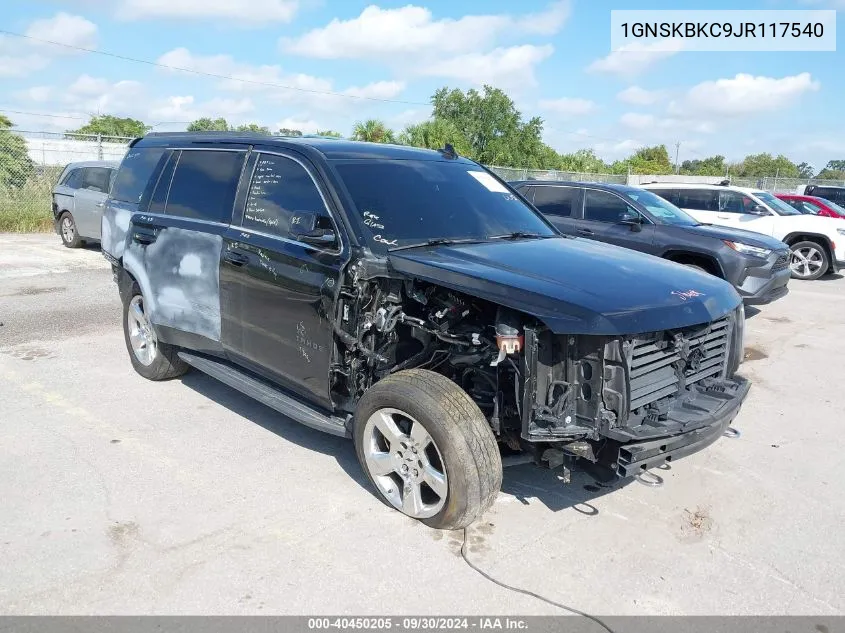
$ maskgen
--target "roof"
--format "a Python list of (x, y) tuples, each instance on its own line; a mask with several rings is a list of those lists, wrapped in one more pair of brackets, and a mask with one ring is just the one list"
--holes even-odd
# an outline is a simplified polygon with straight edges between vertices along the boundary
[(95, 167), (106, 167), (117, 168), (119, 165), (119, 161), (93, 160), (88, 161), (84, 161), (72, 162), (67, 165), (66, 168)]
[(639, 188), (623, 184), (611, 183), (603, 183), (583, 181), (536, 180), (521, 180), (519, 181), (510, 181), (509, 184), (515, 188), (522, 186), (533, 186), (537, 185), (544, 186), (587, 186), (595, 189), (620, 192), (624, 193), (629, 192), (636, 192)]
[[(306, 149), (315, 150), (328, 159), (383, 159), (406, 160), (451, 161), (438, 151), (401, 145), (363, 142), (325, 137), (309, 136), (296, 137), (280, 136), (270, 136), (258, 133), (224, 132), (182, 132), (180, 133), (151, 133), (134, 141), (132, 146), (183, 146), (187, 144), (224, 144), (274, 146), (302, 151)], [(459, 157), (458, 162), (471, 163), (468, 159)]]
[(760, 193), (767, 193), (766, 191), (758, 188), (741, 187), (732, 185), (710, 184), (694, 183), (672, 182), (650, 182), (648, 183), (642, 183), (638, 186), (648, 189), (654, 188), (667, 189), (690, 189), (721, 190), (728, 190), (737, 191), (749, 194), (756, 195)]

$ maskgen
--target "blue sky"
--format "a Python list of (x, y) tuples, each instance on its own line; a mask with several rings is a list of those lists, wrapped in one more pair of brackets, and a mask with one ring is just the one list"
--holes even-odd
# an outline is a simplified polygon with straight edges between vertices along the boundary
[[(452, 1), (436, 0), (249, 0), (88, 0), (40, 1), (6, 0), (2, 29), (44, 40), (258, 82), (250, 83), (198, 76), (0, 34), (0, 108), (23, 130), (61, 130), (79, 126), (92, 112), (137, 117), (161, 130), (178, 130), (199, 116), (222, 116), (234, 123), (255, 122), (272, 127), (297, 127), (306, 132), (333, 128), (347, 135), (356, 120), (377, 117), (396, 128), (428, 118), (430, 94), (443, 85), (465, 89), (490, 82), (510, 93), (525, 116), (543, 116), (546, 141), (561, 152), (592, 146), (605, 159), (617, 159), (644, 145), (680, 142), (681, 161), (719, 153), (733, 160), (758, 151), (782, 153), (820, 168), (830, 159), (845, 159), (845, 130), (841, 114), (845, 95), (845, 56), (840, 52), (743, 52), (610, 53), (610, 8), (632, 8), (593, 0)], [(845, 8), (845, 0), (748, 0), (742, 4), (711, 0), (700, 4), (641, 0), (635, 9), (721, 8), (766, 9)], [(262, 84), (293, 86), (304, 90), (282, 89)]]

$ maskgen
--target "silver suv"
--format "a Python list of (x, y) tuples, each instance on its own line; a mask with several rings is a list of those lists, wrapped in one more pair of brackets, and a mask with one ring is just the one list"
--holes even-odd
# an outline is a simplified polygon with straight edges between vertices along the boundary
[(88, 161), (67, 164), (52, 192), (52, 207), (56, 230), (66, 247), (73, 248), (80, 246), (84, 241), (99, 241), (101, 236), (101, 223), (103, 207), (118, 166), (118, 162), (108, 161)]

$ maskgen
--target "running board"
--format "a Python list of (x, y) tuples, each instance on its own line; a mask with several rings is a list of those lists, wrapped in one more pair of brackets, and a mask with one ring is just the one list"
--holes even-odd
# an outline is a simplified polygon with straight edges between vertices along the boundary
[(306, 426), (341, 437), (352, 437), (343, 418), (323, 415), (284, 393), (281, 389), (262, 379), (254, 376), (226, 362), (180, 350), (178, 356), (191, 366), (271, 408)]

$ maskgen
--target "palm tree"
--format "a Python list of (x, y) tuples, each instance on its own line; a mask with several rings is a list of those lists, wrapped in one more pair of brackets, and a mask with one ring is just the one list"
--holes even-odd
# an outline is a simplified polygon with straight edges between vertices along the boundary
[(370, 119), (363, 122), (357, 122), (353, 128), (352, 139), (355, 140), (382, 143), (391, 143), (395, 142), (394, 132), (381, 121), (376, 119)]

